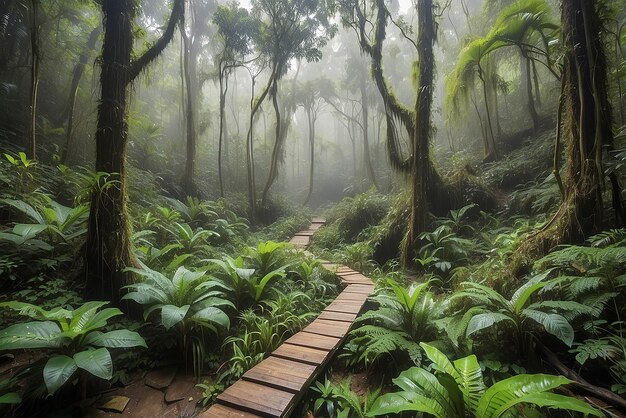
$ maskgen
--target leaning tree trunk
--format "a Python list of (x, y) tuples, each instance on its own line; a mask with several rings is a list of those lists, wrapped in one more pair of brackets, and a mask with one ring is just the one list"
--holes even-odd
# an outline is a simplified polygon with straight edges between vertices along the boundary
[(130, 228), (126, 207), (127, 202), (126, 181), (126, 152), (128, 132), (127, 113), (127, 91), (130, 84), (163, 50), (171, 40), (176, 26), (183, 13), (183, 0), (175, 0), (169, 23), (162, 37), (136, 61), (131, 62), (133, 39), (134, 0), (102, 0), (104, 22), (104, 36), (101, 61), (101, 96), (98, 108), (98, 120), (96, 132), (96, 171), (107, 173), (100, 177), (92, 192), (85, 257), (86, 284), (85, 293), (89, 298), (108, 299), (118, 303), (120, 299), (120, 288), (129, 283), (129, 273), (124, 270), (133, 263), (131, 247)]
[(419, 82), (415, 107), (415, 118), (414, 133), (412, 138), (413, 156), (411, 163), (411, 211), (409, 228), (402, 253), (402, 260), (404, 265), (408, 265), (412, 260), (419, 235), (425, 231), (428, 213), (427, 194), (427, 188), (429, 181), (431, 163), (429, 153), (429, 144), (431, 132), (431, 115), (433, 96), (434, 58), (433, 51), (435, 31), (432, 0), (417, 0), (418, 26), (418, 37), (417, 41), (419, 68)]
[(276, 121), (275, 132), (275, 140), (271, 157), (268, 179), (265, 185), (262, 195), (262, 206), (266, 206), (270, 188), (274, 183), (278, 175), (278, 168), (283, 151), (283, 144), (281, 128), (281, 116), (278, 104), (278, 83), (275, 79), (271, 92), (272, 102), (275, 114)]

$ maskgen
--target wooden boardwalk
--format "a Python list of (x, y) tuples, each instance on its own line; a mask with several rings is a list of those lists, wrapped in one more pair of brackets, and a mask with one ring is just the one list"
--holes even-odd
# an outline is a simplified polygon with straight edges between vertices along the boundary
[[(217, 397), (217, 403), (197, 416), (202, 418), (271, 417), (288, 417), (312, 382), (332, 358), (337, 348), (341, 345), (369, 295), (374, 292), (374, 285), (370, 279), (347, 267), (323, 261), (324, 266), (337, 274), (345, 288), (334, 301), (323, 310), (319, 316), (302, 330), (288, 339), (267, 358), (245, 373), (241, 379), (233, 384)], [(324, 219), (314, 218), (308, 230), (297, 233), (290, 242), (303, 250), (309, 244), (311, 236), (324, 224)]]

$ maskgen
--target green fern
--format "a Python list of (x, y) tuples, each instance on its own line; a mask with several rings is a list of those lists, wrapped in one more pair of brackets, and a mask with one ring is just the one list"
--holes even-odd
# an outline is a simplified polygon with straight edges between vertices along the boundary
[(350, 334), (352, 338), (351, 341), (356, 347), (356, 351), (357, 361), (362, 363), (369, 367), (381, 360), (398, 358), (400, 353), (406, 353), (413, 364), (419, 365), (421, 361), (421, 352), (418, 343), (410, 339), (409, 335), (403, 332), (393, 330), (375, 325), (364, 325), (352, 331)]

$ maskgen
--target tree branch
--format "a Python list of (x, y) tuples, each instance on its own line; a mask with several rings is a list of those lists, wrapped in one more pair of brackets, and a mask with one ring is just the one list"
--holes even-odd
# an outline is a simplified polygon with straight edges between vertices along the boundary
[(184, 16), (184, 0), (174, 0), (173, 6), (166, 30), (158, 40), (144, 54), (131, 64), (129, 71), (128, 80), (129, 83), (133, 81), (145, 68), (148, 65), (159, 56), (172, 39), (174, 34), (175, 29), (178, 23), (181, 22)]

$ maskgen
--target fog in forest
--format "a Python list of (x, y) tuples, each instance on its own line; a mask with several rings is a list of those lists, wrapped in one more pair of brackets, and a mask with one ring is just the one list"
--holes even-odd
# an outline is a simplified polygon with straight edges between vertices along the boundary
[[(225, 38), (214, 18), (219, 6), (232, 13), (238, 7), (247, 7), (244, 19), (267, 21), (268, 16), (259, 4), (222, 4), (211, 1), (195, 1), (189, 4), (184, 24), (190, 56), (184, 57), (184, 41), (179, 30), (154, 65), (146, 69), (133, 84), (130, 96), (128, 154), (131, 166), (153, 173), (173, 195), (184, 196), (181, 183), (187, 161), (188, 103), (192, 105), (195, 152), (194, 182), (203, 197), (219, 198), (218, 163), (220, 112), (219, 72), (221, 59), (225, 91), (221, 155), (223, 193), (247, 193), (246, 140), (250, 124), (251, 75), (255, 77), (255, 96), (261, 94), (270, 76), (271, 54), (252, 38), (242, 39), (244, 51), (226, 51)], [(282, 124), (276, 179), (269, 192), (317, 207), (373, 187), (385, 193), (403, 187), (403, 175), (390, 167), (387, 154), (385, 108), (375, 83), (371, 78), (371, 58), (361, 50), (354, 26), (349, 27), (346, 17), (325, 13), (305, 50), (291, 52), (277, 86), (277, 102)], [(51, 2), (42, 5), (38, 61), (37, 145), (43, 158), (61, 158), (66, 165), (89, 164), (93, 159), (99, 84), (98, 59), (102, 38), (89, 42), (90, 34), (103, 18), (95, 7)], [(482, 143), (485, 132), (484, 99), (478, 82), (446, 103), (446, 79), (454, 72), (459, 51), (472, 39), (485, 35), (495, 16), (479, 1), (451, 1), (438, 7), (432, 142), (433, 158), (456, 170), (480, 160)], [(18, 148), (29, 129), (28, 95), (30, 79), (23, 67), (29, 62), (27, 21), (7, 21), (19, 30), (14, 36), (5, 35), (7, 58), (3, 69), (2, 137)], [(416, 62), (415, 10), (408, 1), (387, 4), (391, 17), (381, 54), (385, 77), (400, 102), (409, 108), (414, 106), (416, 92), (412, 69)], [(498, 137), (518, 141), (523, 139), (522, 127), (528, 126), (530, 116), (523, 111), (526, 93), (518, 51), (513, 47), (497, 52), (497, 114), (495, 123)], [(276, 137), (276, 117), (271, 98), (265, 98), (253, 120), (253, 146), (256, 187), (261, 194), (268, 179)], [(140, 9), (134, 26), (139, 31), (134, 42), (137, 53), (147, 48), (159, 35), (169, 10), (167, 3), (147, 2)], [(533, 61), (533, 75), (541, 96), (541, 115), (553, 115), (560, 83), (543, 66)], [(68, 94), (72, 96), (72, 77), (84, 60), (72, 116), (72, 129), (68, 135)], [(404, 159), (410, 154), (408, 135), (398, 128), (399, 149)], [(314, 170), (310, 197), (311, 136), (309, 117), (314, 123)], [(373, 40), (374, 22), (367, 21), (366, 36)], [(458, 100), (468, 101), (458, 109), (451, 109)], [(556, 4), (552, 4), (552, 18), (558, 17)], [(502, 8), (506, 2), (493, 2), (493, 8)], [(185, 62), (190, 62), (188, 77), (183, 69)], [(191, 102), (185, 90), (191, 84)]]

